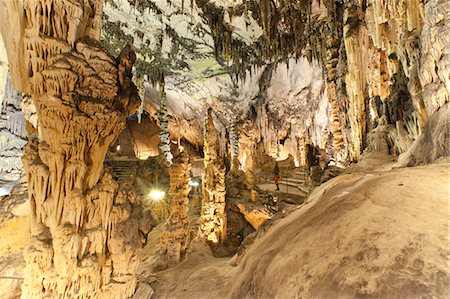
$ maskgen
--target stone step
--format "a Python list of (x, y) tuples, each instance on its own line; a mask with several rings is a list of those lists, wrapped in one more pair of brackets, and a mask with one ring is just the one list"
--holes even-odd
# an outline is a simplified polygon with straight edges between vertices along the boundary
[(136, 170), (137, 166), (137, 162), (132, 160), (133, 161), (127, 160), (110, 160), (105, 163), (106, 166), (110, 168), (113, 174), (117, 179), (118, 183), (128, 183), (132, 184), (135, 178)]
[(290, 182), (285, 180), (279, 180), (279, 184), (281, 185), (285, 185), (295, 187), (296, 187), (300, 184), (294, 182)]
[(294, 189), (294, 187), (297, 193), (299, 191), (306, 194), (308, 193), (308, 188), (305, 186), (290, 183), (282, 182), (280, 179), (279, 183), (280, 187), (281, 190), (289, 192), (287, 191), (291, 188)]
[(285, 177), (281, 177), (280, 180), (281, 181), (285, 181), (290, 183), (305, 184), (305, 179), (303, 178), (286, 177)]

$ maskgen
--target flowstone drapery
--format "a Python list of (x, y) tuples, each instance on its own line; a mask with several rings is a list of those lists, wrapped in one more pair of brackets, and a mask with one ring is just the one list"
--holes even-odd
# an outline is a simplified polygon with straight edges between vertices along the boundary
[(224, 241), (227, 234), (226, 225), (227, 221), (225, 207), (225, 167), (223, 159), (219, 154), (218, 139), (218, 134), (214, 125), (211, 108), (209, 109), (207, 118), (205, 122), (204, 149), (204, 170), (202, 182), (203, 195), (201, 217), (201, 230), (204, 237), (207, 241), (213, 244), (217, 244)]
[(99, 41), (103, 1), (25, 0), (26, 1), (5, 1), (0, 9), (5, 20), (24, 20), (9, 32), (1, 31), (6, 42), (16, 87), (31, 95), (37, 111), (39, 123), (39, 139), (31, 140), (24, 150), (23, 164), (28, 176), (29, 196), (32, 212), (30, 244), (24, 255), (27, 263), (22, 290), (22, 298), (127, 298), (133, 294), (136, 284), (137, 253), (141, 245), (140, 222), (130, 216), (139, 208), (138, 199), (133, 191), (122, 189), (109, 173), (103, 171), (103, 162), (108, 148), (124, 127), (126, 116), (137, 109), (140, 101), (135, 87), (131, 80), (131, 70), (136, 57), (129, 47), (125, 48), (116, 60), (99, 45)]

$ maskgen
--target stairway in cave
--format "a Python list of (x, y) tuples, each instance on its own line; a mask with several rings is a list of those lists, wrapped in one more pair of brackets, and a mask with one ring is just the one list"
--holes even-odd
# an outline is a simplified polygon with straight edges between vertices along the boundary
[(306, 196), (306, 197), (309, 191), (308, 182), (308, 175), (305, 170), (301, 168), (297, 168), (295, 171), (285, 176), (281, 175), (279, 182), (280, 187), (280, 191), (286, 193), (293, 193)]
[(300, 168), (296, 168), (295, 170), (284, 173), (280, 173), (279, 186), (280, 190), (276, 192), (276, 187), (273, 181), (273, 175), (265, 176), (266, 180), (257, 185), (263, 191), (269, 192), (277, 196), (286, 202), (293, 204), (299, 204), (303, 203), (309, 192), (309, 179), (308, 175), (304, 169)]
[(112, 172), (112, 173), (120, 184), (128, 184), (132, 185), (134, 181), (136, 174), (138, 160), (110, 160), (105, 162), (105, 166), (110, 168)]

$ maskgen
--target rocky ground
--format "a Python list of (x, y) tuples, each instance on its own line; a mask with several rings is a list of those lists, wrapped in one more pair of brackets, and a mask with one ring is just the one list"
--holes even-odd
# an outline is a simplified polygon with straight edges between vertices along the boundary
[(24, 249), (28, 245), (30, 233), (28, 220), (29, 210), (26, 191), (27, 190), (24, 181), (14, 188), (11, 196), (0, 197), (0, 298), (10, 299), (20, 297), (20, 290), (22, 282), (22, 272), (25, 266), (23, 254)]
[(407, 168), (393, 168), (395, 162), (380, 154), (369, 154), (359, 163), (349, 167), (346, 172), (315, 189), (304, 204), (288, 216), (271, 221), (261, 227), (252, 244), (232, 258), (213, 258), (206, 247), (199, 242), (195, 242), (187, 259), (177, 267), (151, 275), (146, 278), (159, 298), (328, 298), (332, 297), (347, 298), (363, 297), (382, 298), (408, 298), (415, 297), (448, 298), (449, 294), (448, 231), (449, 161), (442, 161), (432, 165)]
[[(369, 297), (373, 298), (404, 297), (449, 298), (449, 249), (448, 238), (449, 160), (442, 159), (431, 165), (396, 169), (395, 161), (379, 153), (372, 153), (365, 156), (359, 163), (351, 165), (344, 173), (314, 189), (303, 204), (292, 211), (268, 221), (260, 227), (259, 231), (248, 236), (238, 253), (230, 258), (217, 258), (212, 255), (208, 247), (197, 239), (193, 240), (186, 259), (176, 266), (165, 271), (155, 272), (151, 271), (152, 244), (157, 244), (159, 237), (158, 229), (153, 230), (142, 253), (142, 262), (138, 272), (140, 284), (147, 283), (154, 291), (153, 298), (322, 298), (338, 297), (342, 298)], [(7, 277), (20, 277), (23, 266), (22, 252), (28, 241), (28, 226), (26, 217), (12, 215), (0, 224), (0, 272), (0, 298), (16, 298), (19, 294), (21, 280)], [(25, 210), (14, 205), (16, 213)], [(2, 207), (7, 202), (3, 198)]]

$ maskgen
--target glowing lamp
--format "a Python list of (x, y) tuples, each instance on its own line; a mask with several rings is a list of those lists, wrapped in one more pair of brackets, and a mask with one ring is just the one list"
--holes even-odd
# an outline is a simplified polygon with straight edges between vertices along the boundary
[(117, 145), (116, 150), (116, 151), (120, 151), (121, 150), (121, 146), (119, 145)]
[(149, 195), (151, 199), (155, 201), (159, 201), (163, 199), (165, 195), (165, 192), (160, 190), (152, 190)]
[(189, 186), (194, 187), (198, 187), (199, 186), (199, 182), (195, 180), (190, 180), (189, 182)]

